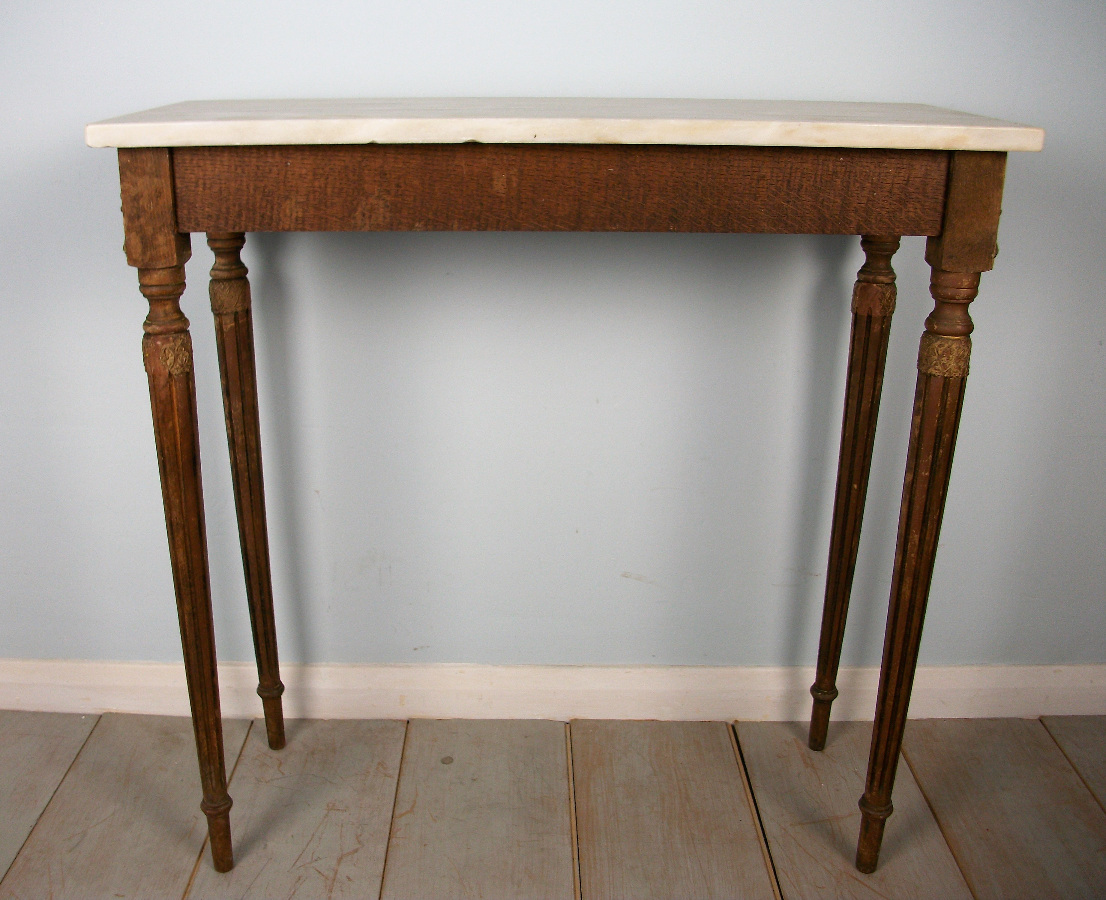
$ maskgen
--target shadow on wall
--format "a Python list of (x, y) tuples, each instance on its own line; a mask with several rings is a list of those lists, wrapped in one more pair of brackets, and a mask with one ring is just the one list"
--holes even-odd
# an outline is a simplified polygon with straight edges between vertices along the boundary
[[(810, 665), (816, 652), (836, 459), (852, 282), (860, 257), (855, 237), (576, 235), (297, 235), (252, 234), (246, 248), (254, 290), (262, 391), (271, 540), (284, 554), (273, 557), (283, 658), (305, 662), (397, 662), (394, 648), (409, 642), (415, 649), (452, 629), (465, 629), (464, 616), (530, 631), (549, 658), (499, 658), (491, 662), (749, 664), (734, 657), (734, 640), (767, 638), (778, 665)], [(546, 301), (540, 285), (518, 285), (527, 308), (489, 299), (479, 314), (493, 318), (545, 306), (535, 317), (556, 317), (564, 335), (595, 324), (587, 305), (612, 303), (611, 316), (635, 313), (634, 301), (607, 300), (614, 283), (670, 270), (673, 284), (690, 277), (694, 289), (676, 296), (644, 296), (636, 308), (675, 341), (697, 371), (675, 390), (672, 408), (689, 407), (657, 440), (666, 453), (685, 460), (668, 486), (687, 492), (672, 514), (698, 521), (667, 523), (651, 557), (658, 569), (575, 598), (592, 565), (599, 580), (631, 568), (614, 558), (595, 559), (620, 542), (616, 527), (591, 546), (557, 538), (559, 526), (587, 515), (537, 498), (536, 523), (519, 514), (519, 540), (531, 529), (550, 557), (566, 552), (577, 577), (557, 575), (565, 560), (546, 562), (544, 595), (517, 581), (524, 576), (491, 545), (466, 574), (486, 577), (489, 599), (477, 597), (468, 610), (448, 583), (426, 583), (422, 606), (405, 608), (404, 601), (377, 602), (362, 627), (362, 658), (336, 659), (318, 611), (341, 603), (318, 567), (330, 551), (319, 494), (306, 474), (327, 466), (303, 431), (315, 398), (347, 397), (388, 386), (315, 383), (300, 361), (327, 351), (296, 294), (301, 272), (340, 270), (324, 299), (326, 316), (356, 329), (385, 330), (403, 298), (390, 286), (419, 279), (419, 268), (449, 267), (453, 258), (470, 250), (483, 260), (533, 255), (567, 280), (611, 279), (589, 291), (571, 290)], [(741, 521), (744, 510), (718, 487), (712, 498), (710, 479), (735, 481), (727, 454), (740, 454), (739, 475), (756, 481), (779, 478), (777, 462), (790, 468), (774, 498), (776, 524)], [(749, 602), (733, 569), (757, 562), (742, 545), (765, 527), (773, 528), (778, 561), (789, 574), (774, 595)], [(853, 606), (849, 644), (877, 640), (885, 596)], [(335, 452), (335, 459), (357, 463), (364, 441), (376, 441), (373, 422), (349, 433), (330, 409), (325, 440), (352, 434), (361, 445)], [(791, 423), (789, 437), (770, 436), (751, 450), (743, 416)], [(552, 333), (549, 352), (569, 354), (558, 364), (573, 368), (602, 335), (571, 344)], [(563, 504), (618, 503), (619, 494), (586, 484)], [(357, 502), (367, 518), (392, 512), (393, 497), (363, 496)], [(572, 637), (574, 617), (588, 625), (596, 601), (605, 605), (598, 634)], [(443, 532), (442, 522), (426, 522), (421, 542), (472, 540)], [(520, 496), (500, 497), (505, 509), (524, 508), (534, 499), (524, 484)], [(428, 298), (414, 315), (428, 316), (452, 302), (452, 297)], [(462, 639), (436, 661), (487, 661), (465, 655)], [(557, 454), (551, 450), (537, 476), (556, 478)], [(495, 422), (510, 441), (529, 422)], [(774, 376), (791, 381), (789, 397), (771, 393)], [(383, 599), (385, 567), (377, 565), (372, 588)], [(752, 382), (743, 366), (776, 367)], [(378, 333), (359, 346), (367, 353), (388, 339)], [(747, 342), (767, 334), (777, 345), (750, 349)], [(632, 532), (636, 500), (629, 498), (625, 525)], [(525, 594), (524, 613), (502, 608)], [(350, 379), (366, 374), (352, 359)], [(542, 605), (561, 605), (564, 609), (533, 613)], [(680, 335), (684, 315), (696, 324)], [(526, 411), (540, 423), (542, 409)], [(355, 295), (371, 284), (372, 296)], [(666, 584), (666, 573), (683, 584)], [(510, 632), (498, 636), (510, 647)]]

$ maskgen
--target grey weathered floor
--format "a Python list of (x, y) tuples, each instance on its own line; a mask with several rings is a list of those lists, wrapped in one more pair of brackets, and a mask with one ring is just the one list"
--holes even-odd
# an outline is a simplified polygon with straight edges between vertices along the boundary
[(933, 720), (910, 722), (880, 867), (873, 876), (860, 876), (852, 867), (870, 726), (835, 723), (824, 753), (809, 752), (802, 723), (290, 721), (286, 750), (270, 752), (258, 723), (224, 723), (237, 867), (224, 876), (210, 869), (190, 724), (185, 718), (0, 713), (0, 898), (368, 898), (738, 898), (1106, 898), (1106, 717), (1030, 720)]

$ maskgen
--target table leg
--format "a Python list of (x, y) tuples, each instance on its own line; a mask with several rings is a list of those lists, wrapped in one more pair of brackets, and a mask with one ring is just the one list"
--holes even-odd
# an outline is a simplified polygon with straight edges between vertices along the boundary
[(838, 695), (836, 680), (860, 537), (891, 322), (896, 300), (895, 274), (890, 262), (900, 243), (899, 236), (864, 236), (861, 242), (866, 261), (859, 271), (852, 298), (853, 314), (839, 460), (816, 679), (810, 690), (813, 700), (808, 746), (817, 751), (825, 747), (831, 704)]
[(215, 321), (223, 399), (244, 571), (259, 681), (257, 692), (262, 699), (269, 746), (276, 751), (286, 744), (281, 696), (284, 690), (279, 671), (265, 507), (250, 290), (246, 268), (239, 255), (246, 239), (242, 233), (208, 233), (207, 240), (215, 255), (209, 290)]
[(979, 272), (949, 272), (933, 266), (930, 290), (935, 303), (921, 340), (918, 363), (918, 375), (879, 688), (865, 792), (859, 802), (862, 818), (856, 861), (858, 870), (871, 873), (876, 867), (886, 819), (892, 811), (891, 795), (898, 763), (917, 658), (967, 376), (973, 326), (967, 306), (976, 297), (980, 276)]
[(183, 264), (167, 268), (139, 268), (140, 289), (151, 305), (144, 326), (143, 355), (149, 383), (154, 428), (187, 681), (197, 747), (203, 795), (201, 808), (208, 818), (212, 858), (217, 871), (228, 871), (233, 865), (229, 817), (232, 801), (227, 793), (202, 494), (191, 337), (178, 301), (185, 287)]

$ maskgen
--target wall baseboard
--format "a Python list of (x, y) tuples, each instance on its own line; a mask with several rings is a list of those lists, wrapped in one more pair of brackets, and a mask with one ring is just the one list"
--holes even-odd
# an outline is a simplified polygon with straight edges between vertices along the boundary
[[(445, 665), (283, 665), (286, 714), (292, 718), (526, 718), (566, 720), (580, 718), (699, 720), (804, 720), (809, 714), (812, 668), (727, 667), (509, 666)], [(1106, 715), (1106, 665), (1071, 666), (982, 666), (918, 668), (911, 706), (911, 718), (1034, 717), (1045, 715)], [(119, 712), (176, 715), (189, 714), (182, 664), (49, 660), (0, 660), (0, 708), (82, 713)], [(874, 666), (842, 669), (833, 716), (839, 720), (870, 720), (874, 708), (878, 671)], [(230, 717), (259, 717), (261, 708), (253, 665), (228, 662), (219, 666), (223, 715)]]

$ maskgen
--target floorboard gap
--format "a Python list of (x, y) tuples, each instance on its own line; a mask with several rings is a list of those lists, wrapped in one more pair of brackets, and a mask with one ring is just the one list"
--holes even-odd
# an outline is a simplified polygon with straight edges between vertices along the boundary
[(391, 848), (393, 831), (395, 826), (396, 808), (400, 782), (403, 774), (406, 757), (408, 736), (410, 732), (410, 720), (406, 720), (403, 743), (401, 750), (400, 761), (396, 775), (396, 787), (393, 794), (392, 811), (390, 819), (388, 836), (385, 847), (384, 863), (381, 872), (380, 887), (377, 900), (383, 897), (388, 872), (389, 852)]
[(776, 900), (782, 900), (782, 895), (775, 863), (768, 843), (759, 808), (752, 788), (737, 732), (735, 723), (729, 723), (729, 732), (747, 801), (753, 814), (753, 819), (757, 834), (759, 838), (766, 866), (771, 876), (772, 887)]
[(1052, 731), (1043, 717), (1038, 719), (1060, 751), (1086, 788), (1102, 809), (1106, 813), (1106, 805), (1100, 800), (1098, 796), (1084, 776), (1082, 772), (1069, 755), (1063, 745)]
[[(96, 719), (77, 752), (67, 767), (65, 772), (54, 787), (49, 799), (43, 807), (39, 815), (39, 819), (49, 806), (61, 785), (67, 777), (102, 719), (102, 715), (97, 715)], [(38, 823), (37, 819), (35, 824), (28, 832), (19, 850), (13, 855), (12, 860), (0, 878), (1, 884), (14, 864), (23, 848), (30, 839)]]
[(907, 752), (905, 740), (900, 750), (901, 758), (906, 764), (934, 820), (949, 851), (961, 874), (969, 891), (974, 898), (978, 898), (978, 892), (973, 886), (965, 867), (948, 838), (944, 823), (937, 815), (929, 795), (917, 774)]
[(576, 816), (575, 783), (571, 739), (571, 723), (566, 721), (565, 726), (566, 754), (570, 813), (570, 835), (573, 857), (572, 864), (573, 868), (574, 896), (577, 900), (582, 900), (582, 895), (579, 854), (579, 840)]

